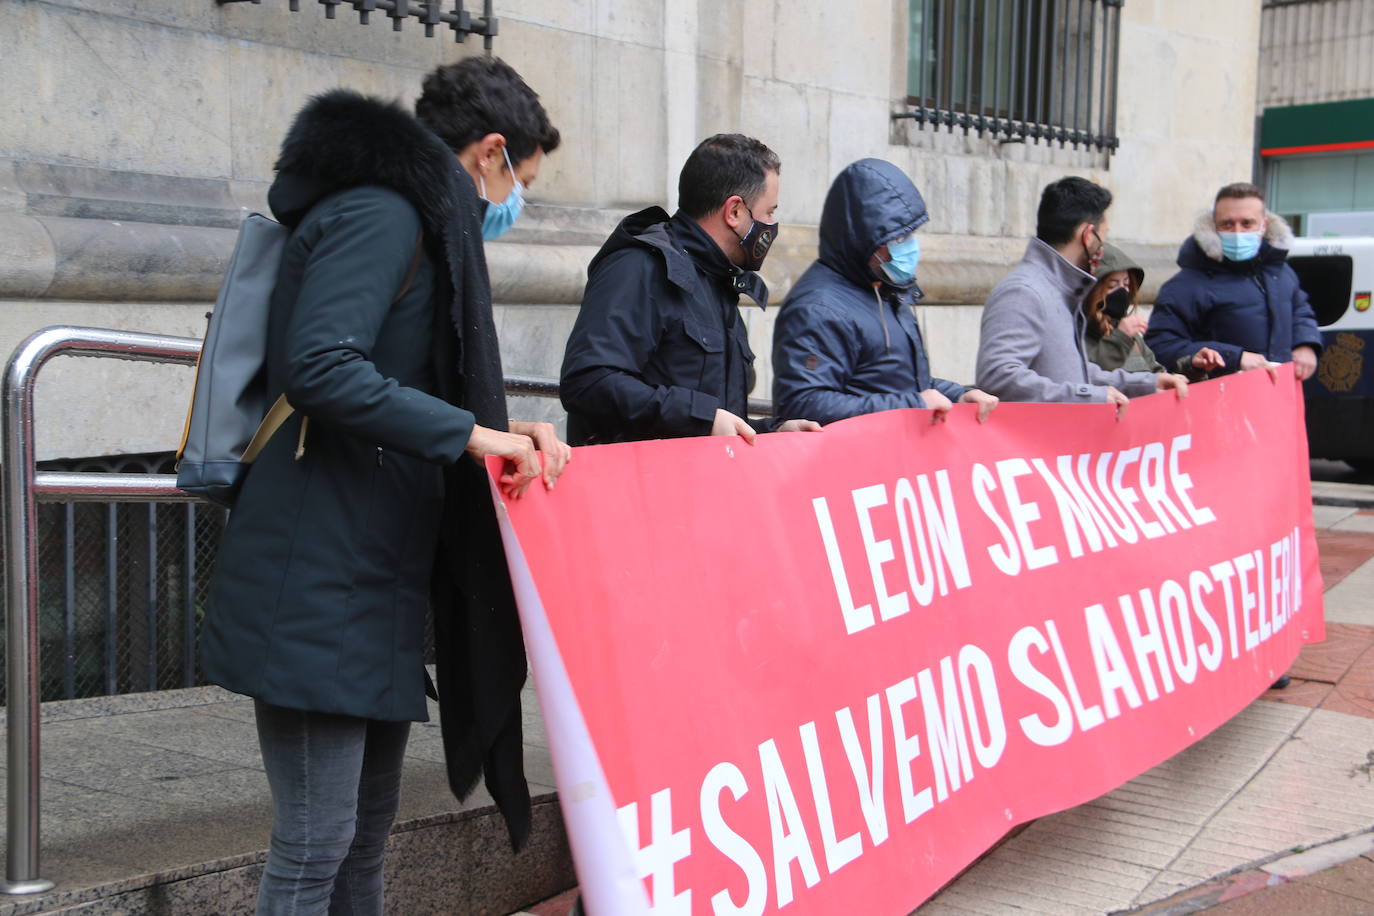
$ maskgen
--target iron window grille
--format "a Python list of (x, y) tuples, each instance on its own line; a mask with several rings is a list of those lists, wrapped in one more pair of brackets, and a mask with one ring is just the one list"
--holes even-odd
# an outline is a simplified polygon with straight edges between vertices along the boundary
[[(336, 19), (338, 7), (347, 7), (357, 12), (361, 26), (370, 24), (372, 13), (383, 13), (392, 23), (393, 31), (401, 31), (405, 22), (413, 18), (423, 25), (426, 37), (433, 37), (436, 29), (446, 27), (452, 31), (457, 42), (462, 43), (470, 33), (483, 36), (485, 49), (490, 50), (499, 24), (493, 13), (493, 0), (483, 0), (481, 17), (466, 11), (463, 0), (452, 0), (451, 4), (443, 0), (317, 0), (318, 4), (324, 7), (326, 19)], [(243, 2), (260, 4), (263, 0), (215, 0), (220, 5)], [(301, 0), (288, 0), (290, 12), (299, 12)], [(446, 4), (452, 6), (450, 10), (443, 9)]]
[(1115, 132), (1120, 10), (1126, 0), (909, 0), (908, 34), (907, 111), (894, 114), (893, 119), (912, 119), (917, 125), (987, 135), (1009, 142), (1043, 142), (1113, 152), (1120, 144)]

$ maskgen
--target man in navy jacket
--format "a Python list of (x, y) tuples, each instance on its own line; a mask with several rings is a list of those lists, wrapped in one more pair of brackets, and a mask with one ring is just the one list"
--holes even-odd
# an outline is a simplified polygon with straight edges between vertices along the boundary
[(1204, 347), (1218, 351), (1225, 363), (1211, 374), (1223, 374), (1293, 360), (1299, 381), (1314, 374), (1322, 341), (1314, 313), (1293, 269), (1285, 261), (1294, 236), (1285, 221), (1265, 208), (1262, 190), (1253, 184), (1234, 183), (1219, 190), (1211, 213), (1202, 215), (1193, 233), (1182, 245), (1176, 260), (1181, 270), (1161, 287), (1145, 338), (1148, 344), (1164, 365), (1176, 365), (1180, 357), (1191, 357)]
[(979, 403), (981, 421), (996, 405), (997, 397), (932, 375), (912, 306), (921, 296), (915, 277), (920, 248), (914, 232), (929, 219), (922, 197), (910, 179), (895, 165), (878, 159), (863, 159), (848, 166), (833, 182), (825, 200), (820, 225), (820, 258), (808, 268), (791, 292), (774, 328), (773, 360), (775, 409), (783, 416), (806, 416), (823, 423), (895, 408), (930, 408), (943, 415), (957, 401)]
[(560, 385), (561, 400), (568, 413), (568, 440), (575, 445), (703, 435), (738, 435), (751, 442), (757, 432), (820, 429), (816, 423), (799, 420), (746, 420), (754, 356), (737, 306), (742, 292), (764, 307), (768, 290), (757, 272), (776, 237), (780, 163), (776, 154), (760, 141), (737, 134), (719, 134), (705, 140), (691, 153), (679, 177), (679, 211), (672, 216), (653, 206), (624, 218), (591, 262), (580, 312), (566, 345)]

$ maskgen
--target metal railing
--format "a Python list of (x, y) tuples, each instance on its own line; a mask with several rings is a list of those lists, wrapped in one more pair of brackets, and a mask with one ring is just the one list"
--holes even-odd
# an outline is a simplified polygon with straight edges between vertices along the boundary
[[(175, 475), (35, 470), (34, 388), (39, 369), (57, 355), (114, 358), (145, 362), (194, 365), (201, 349), (200, 339), (81, 327), (53, 327), (38, 331), (21, 343), (9, 360), (0, 389), (0, 461), (4, 475), (3, 496), (6, 612), (7, 820), (6, 874), (0, 892), (11, 894), (39, 894), (55, 885), (40, 876), (40, 750), (39, 611), (36, 539), (38, 502), (155, 502), (194, 503), (196, 498), (177, 489)], [(542, 397), (558, 397), (557, 380), (523, 376), (506, 376), (507, 394)]]
[[(491, 50), (493, 38), (499, 33), (499, 22), (493, 13), (493, 0), (483, 0), (483, 11), (480, 17), (465, 10), (463, 0), (453, 0), (453, 11), (443, 11), (444, 0), (318, 0), (319, 5), (324, 6), (326, 19), (336, 19), (336, 8), (343, 6), (350, 7), (357, 12), (360, 25), (369, 25), (372, 12), (383, 13), (391, 20), (393, 31), (401, 31), (405, 22), (413, 18), (423, 25), (426, 37), (433, 37), (436, 29), (447, 26), (454, 34), (456, 42), (463, 43), (468, 33), (484, 37), (484, 49)], [(215, 0), (220, 5), (242, 2), (260, 4), (263, 0)], [(289, 0), (288, 7), (291, 12), (300, 11), (300, 0)]]
[(894, 120), (909, 119), (920, 125), (991, 135), (1005, 142), (1040, 142), (1089, 147), (1111, 152), (1120, 144), (1115, 134), (1120, 9), (1126, 0), (910, 0), (908, 31), (908, 110), (891, 115)]

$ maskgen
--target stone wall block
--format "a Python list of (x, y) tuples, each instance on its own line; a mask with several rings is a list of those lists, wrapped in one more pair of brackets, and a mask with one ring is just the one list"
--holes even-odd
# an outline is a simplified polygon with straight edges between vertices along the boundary
[(776, 151), (782, 160), (781, 200), (780, 213), (786, 222), (814, 223), (818, 222), (826, 190), (830, 183), (828, 146), (831, 94), (825, 91), (774, 81), (766, 81), (746, 76), (741, 110), (741, 131), (759, 139)]
[(419, 94), (424, 71), (387, 67), (365, 61), (255, 43), (235, 42), (230, 47), (233, 177), (238, 180), (270, 182), (281, 143), (295, 116), (311, 96), (336, 88), (346, 88), (384, 99), (398, 101), (409, 111)]
[(852, 162), (865, 157), (888, 158), (888, 136), (887, 126), (889, 106), (886, 99), (835, 93), (831, 97), (829, 133), (829, 157), (827, 172), (830, 181)]
[[(154, 26), (132, 20), (112, 20), (77, 10), (36, 3), (6, 7), (4, 53), (0, 55), (0, 84), (16, 88), (6, 95), (7, 113), (0, 121), (0, 148), (15, 158), (94, 165), (174, 175), (223, 176), (230, 171), (228, 83), (225, 60), (226, 42), (218, 36)], [(185, 60), (197, 61), (194, 67), (182, 66)]]
[[(722, 132), (741, 132), (741, 98), (744, 84), (743, 71), (738, 62), (699, 57), (697, 64), (698, 102), (697, 122), (700, 139)], [(682, 163), (669, 162), (669, 166), (675, 176)]]
[(0, 212), (0, 296), (19, 298), (42, 296), (51, 287), (56, 268), (57, 254), (52, 239), (40, 221), (34, 218), (14, 213)]
[(835, 91), (884, 98), (888, 96), (891, 78), (890, 46), (885, 38), (893, 27), (892, 0), (856, 0), (840, 5), (824, 0), (774, 0), (777, 11), (771, 38), (774, 58), (773, 78), (787, 82), (824, 88)]
[(634, 44), (597, 38), (593, 45), (593, 76), (596, 98), (616, 101), (595, 106), (592, 130), (595, 170), (598, 182), (598, 204), (619, 208), (635, 208), (654, 203), (665, 204), (665, 170), (669, 168), (666, 145), (668, 114), (665, 110), (664, 64), (662, 51)]
[(486, 246), (486, 254), (494, 301), (506, 303), (532, 302), (558, 304), (580, 303), (585, 283), (587, 266), (600, 246), (562, 245), (525, 245), (493, 243)]
[(599, 0), (593, 4), (594, 13), (591, 32), (601, 38), (652, 48), (663, 49), (664, 43), (665, 10), (663, 0)]
[[(592, 89), (599, 62), (596, 42), (590, 35), (561, 31), (546, 25), (512, 20), (502, 20), (501, 57), (514, 67), (537, 94), (561, 136), (560, 147), (543, 161), (537, 183), (531, 190), (529, 198), (553, 204), (598, 205), (603, 203), (600, 188), (617, 180), (605, 163), (598, 161), (599, 143), (597, 132), (606, 112), (619, 111), (618, 96), (600, 97)], [(556, 2), (558, 6), (590, 8), (591, 4)]]
[(51, 282), (43, 294), (50, 298), (103, 301), (212, 301), (224, 273), (235, 236), (234, 230), (157, 224), (56, 218), (39, 219), (50, 237), (55, 258)]

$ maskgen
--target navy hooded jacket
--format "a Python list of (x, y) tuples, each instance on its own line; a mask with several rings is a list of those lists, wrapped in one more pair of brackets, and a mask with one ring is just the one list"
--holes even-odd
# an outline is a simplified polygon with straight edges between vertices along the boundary
[(1307, 344), (1320, 354), (1323, 343), (1313, 311), (1293, 269), (1285, 261), (1294, 236), (1284, 219), (1267, 212), (1268, 227), (1257, 256), (1241, 263), (1223, 259), (1220, 240), (1210, 211), (1199, 218), (1193, 234), (1181, 246), (1177, 260), (1180, 270), (1161, 287), (1145, 339), (1161, 363), (1169, 366), (1207, 346), (1221, 353), (1226, 366), (1213, 375), (1238, 371), (1243, 351), (1260, 353), (1273, 362), (1290, 362), (1293, 348)]
[(868, 264), (877, 248), (914, 230), (929, 220), (922, 197), (911, 181), (895, 164), (866, 158), (850, 165), (834, 180), (825, 201), (820, 224), (820, 258), (808, 268), (791, 291), (775, 325), (773, 343), (773, 395), (776, 415), (808, 418), (823, 423), (889, 409), (926, 407), (919, 392), (933, 387), (954, 402), (968, 390), (964, 386), (931, 377), (922, 339), (911, 305), (920, 294), (915, 286), (903, 290), (875, 281)]
[[(670, 218), (660, 207), (651, 207), (624, 218), (591, 262), (583, 301), (566, 346), (560, 381), (560, 398), (568, 413), (568, 442), (579, 445), (710, 434), (718, 407), (745, 418), (755, 359), (737, 308), (741, 292), (765, 306), (768, 292), (760, 276), (734, 265), (711, 237), (695, 221), (680, 213)], [(774, 428), (775, 420), (750, 421), (758, 432)]]

